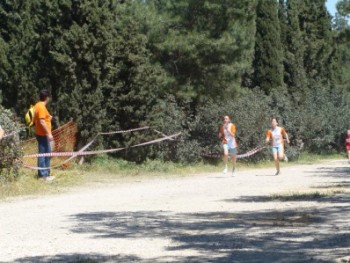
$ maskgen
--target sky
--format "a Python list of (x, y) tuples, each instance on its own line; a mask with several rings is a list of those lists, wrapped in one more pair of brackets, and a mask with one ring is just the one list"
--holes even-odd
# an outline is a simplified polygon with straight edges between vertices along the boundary
[(337, 0), (327, 0), (326, 2), (326, 6), (330, 14), (334, 17), (335, 13), (337, 12), (336, 7), (336, 3), (339, 1)]

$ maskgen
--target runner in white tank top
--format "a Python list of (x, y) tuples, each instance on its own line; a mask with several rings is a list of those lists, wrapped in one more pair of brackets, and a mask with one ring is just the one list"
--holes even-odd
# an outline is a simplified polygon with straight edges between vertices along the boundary
[(280, 174), (280, 166), (279, 162), (284, 159), (286, 161), (288, 160), (284, 153), (284, 137), (285, 137), (288, 144), (289, 144), (289, 138), (284, 128), (278, 126), (278, 123), (276, 118), (272, 118), (271, 123), (271, 129), (268, 130), (266, 134), (266, 144), (267, 142), (268, 144), (271, 139), (272, 153), (276, 168), (276, 175)]
[(230, 156), (233, 163), (233, 167), (232, 174), (233, 176), (236, 170), (236, 163), (237, 147), (237, 143), (235, 137), (236, 130), (236, 126), (232, 123), (231, 124), (229, 116), (224, 116), (224, 124), (220, 126), (219, 131), (219, 138), (221, 138), (224, 152), (224, 156), (223, 159), (225, 167), (223, 172), (227, 174), (228, 167), (227, 169), (228, 156)]

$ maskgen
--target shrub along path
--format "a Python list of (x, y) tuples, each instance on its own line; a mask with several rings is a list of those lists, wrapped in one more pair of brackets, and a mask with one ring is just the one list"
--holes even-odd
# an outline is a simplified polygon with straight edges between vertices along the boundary
[(350, 262), (350, 168), (346, 161), (330, 161), (317, 164), (290, 166), (283, 169), (283, 175), (273, 176), (274, 168), (247, 170), (239, 171), (235, 177), (219, 173), (157, 178), (149, 178), (139, 177), (117, 183), (79, 188), (65, 194), (16, 199), (0, 203), (0, 262), (174, 262)]

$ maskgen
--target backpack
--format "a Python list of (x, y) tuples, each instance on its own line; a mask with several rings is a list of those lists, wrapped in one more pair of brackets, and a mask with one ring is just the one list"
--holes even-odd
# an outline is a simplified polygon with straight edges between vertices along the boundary
[(34, 105), (31, 105), (26, 114), (25, 115), (25, 121), (27, 126), (29, 127), (34, 126), (34, 118), (35, 112)]

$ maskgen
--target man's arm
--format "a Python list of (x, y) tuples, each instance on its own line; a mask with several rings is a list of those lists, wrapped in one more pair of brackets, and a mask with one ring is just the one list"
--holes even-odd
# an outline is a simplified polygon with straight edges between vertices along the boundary
[(39, 122), (41, 126), (42, 126), (46, 133), (50, 141), (54, 140), (53, 139), (52, 133), (51, 133), (46, 125), (45, 119), (40, 119)]

